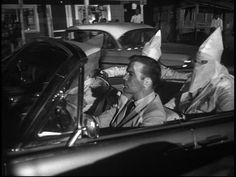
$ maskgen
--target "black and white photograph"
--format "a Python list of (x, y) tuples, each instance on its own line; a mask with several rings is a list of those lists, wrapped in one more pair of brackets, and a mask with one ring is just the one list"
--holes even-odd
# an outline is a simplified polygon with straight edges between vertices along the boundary
[(234, 0), (1, 0), (1, 122), (2, 176), (234, 176)]

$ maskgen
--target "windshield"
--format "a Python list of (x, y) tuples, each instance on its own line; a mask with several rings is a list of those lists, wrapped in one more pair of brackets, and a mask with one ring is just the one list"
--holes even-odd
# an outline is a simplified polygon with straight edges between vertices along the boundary
[(124, 48), (128, 48), (143, 47), (145, 43), (149, 41), (154, 35), (156, 32), (156, 30), (154, 29), (140, 29), (136, 30), (133, 30), (125, 33), (125, 34), (120, 37), (119, 42), (123, 47)]
[(14, 120), (16, 125), (20, 125), (31, 108), (37, 100), (44, 89), (55, 72), (61, 65), (67, 57), (67, 53), (61, 49), (44, 42), (37, 42), (33, 43), (26, 47), (18, 53), (9, 58), (7, 62), (8, 62), (3, 69), (2, 86), (3, 87), (2, 94), (4, 97), (4, 103), (6, 107), (5, 113), (6, 113), (5, 117), (8, 117), (9, 122)]

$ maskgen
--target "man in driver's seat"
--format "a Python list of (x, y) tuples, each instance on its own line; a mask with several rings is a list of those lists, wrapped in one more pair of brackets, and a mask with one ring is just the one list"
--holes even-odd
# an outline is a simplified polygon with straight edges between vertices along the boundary
[(159, 84), (161, 72), (159, 63), (155, 60), (149, 57), (141, 55), (134, 55), (129, 58), (130, 60), (126, 73), (124, 77), (124, 82), (123, 95), (120, 97), (118, 105), (103, 113), (99, 116), (97, 118), (100, 127), (130, 127), (147, 126), (151, 126), (155, 125), (162, 124), (166, 121), (166, 114), (160, 98), (158, 94), (154, 92), (156, 86)]
[[(105, 77), (112, 77), (120, 75), (125, 76), (127, 67), (114, 67), (106, 69), (101, 73), (96, 73), (99, 74), (90, 78), (85, 81), (85, 93), (84, 100), (85, 106), (83, 112), (95, 116), (97, 116), (109, 109), (114, 105), (119, 105), (123, 103), (127, 98), (124, 93), (118, 95), (111, 89), (109, 89), (109, 82), (108, 85), (105, 78), (100, 76), (108, 75)], [(181, 73), (170, 69), (162, 65), (158, 62), (161, 56), (161, 31), (159, 30), (152, 38), (149, 42), (146, 43), (142, 51), (142, 55), (147, 57), (140, 57), (146, 60), (146, 58), (152, 59), (156, 63), (157, 61), (160, 66), (160, 78), (170, 78), (187, 79), (190, 73)], [(174, 119), (179, 116), (176, 113), (172, 112), (168, 109), (165, 109), (168, 116), (171, 114), (171, 116)], [(98, 98), (97, 94), (95, 94), (96, 90), (104, 91), (105, 94), (99, 94), (102, 95)], [(73, 117), (77, 113), (76, 106), (70, 111)]]

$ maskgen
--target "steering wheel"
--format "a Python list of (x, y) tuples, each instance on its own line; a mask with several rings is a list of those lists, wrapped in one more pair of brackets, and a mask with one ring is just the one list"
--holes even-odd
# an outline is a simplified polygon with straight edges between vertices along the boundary
[(107, 76), (105, 73), (99, 72), (94, 76), (94, 79), (92, 83), (90, 84), (89, 88), (90, 89), (86, 91), (91, 94), (85, 94), (85, 102), (87, 98), (87, 100), (93, 100), (91, 99), (92, 97), (94, 101), (91, 105), (91, 101), (90, 101), (91, 107), (84, 112), (86, 113), (95, 116), (97, 116), (101, 114), (103, 112), (111, 108), (113, 105), (118, 103), (118, 94), (117, 96), (118, 91), (116, 88), (112, 87), (108, 81)]

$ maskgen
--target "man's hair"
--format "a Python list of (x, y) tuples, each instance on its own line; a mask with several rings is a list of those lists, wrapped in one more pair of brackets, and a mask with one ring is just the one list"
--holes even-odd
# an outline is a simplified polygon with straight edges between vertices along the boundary
[(142, 73), (145, 77), (149, 77), (152, 81), (153, 85), (153, 89), (155, 89), (160, 82), (161, 72), (160, 63), (155, 60), (147, 56), (139, 55), (134, 55), (130, 57), (129, 56), (130, 63), (133, 62), (139, 62), (143, 64), (144, 66), (142, 72)]

